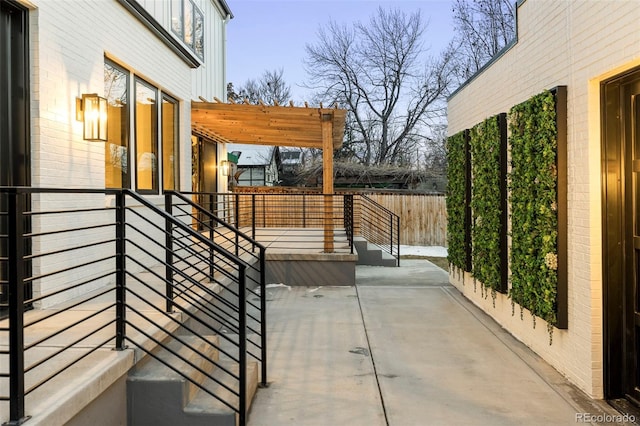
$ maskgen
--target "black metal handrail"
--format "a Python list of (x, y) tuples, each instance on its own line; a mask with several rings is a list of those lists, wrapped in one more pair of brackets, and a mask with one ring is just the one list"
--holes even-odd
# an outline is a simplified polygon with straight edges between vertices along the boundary
[[(282, 248), (297, 248), (308, 242), (309, 233), (301, 231), (296, 233), (292, 230), (315, 229), (330, 229), (346, 243), (349, 250), (353, 254), (353, 209), (344, 209), (354, 197), (350, 194), (292, 193), (218, 193), (184, 192), (193, 197), (193, 201), (205, 211), (225, 221), (255, 240), (273, 241), (279, 238), (283, 229), (288, 229), (287, 238), (290, 247), (278, 246)], [(208, 218), (200, 212), (202, 217), (197, 223), (204, 223)], [(342, 237), (343, 230), (346, 236)], [(350, 206), (354, 205), (352, 200)]]
[(359, 208), (356, 209), (359, 216), (356, 220), (359, 225), (359, 234), (364, 237), (367, 241), (376, 245), (395, 258), (398, 266), (400, 265), (400, 217), (388, 209), (363, 194), (357, 197), (359, 202)]
[[(398, 266), (400, 261), (400, 216), (363, 194), (358, 194), (282, 193), (273, 192), (261, 193), (239, 192), (237, 193), (189, 193), (203, 209), (212, 213), (218, 217), (224, 217), (238, 229), (247, 229), (247, 233), (253, 238), (261, 238), (270, 239), (278, 234), (270, 234), (269, 228), (324, 228), (328, 222), (333, 229), (343, 227), (352, 254), (354, 236), (361, 236), (395, 258)], [(307, 234), (301, 232), (298, 239), (290, 237), (292, 248), (306, 242)]]
[[(216, 244), (234, 252), (235, 256), (245, 259), (248, 265), (247, 282), (247, 293), (257, 299), (258, 305), (249, 299), (246, 303), (259, 314), (248, 313), (247, 317), (250, 322), (247, 326), (248, 331), (255, 335), (257, 341), (249, 339), (248, 353), (261, 363), (261, 386), (267, 386), (266, 293), (266, 247), (262, 244), (204, 208), (181, 193), (168, 190), (165, 194), (165, 208), (175, 217), (189, 222), (206, 235)], [(213, 253), (209, 253), (209, 257), (213, 258)], [(261, 352), (256, 353), (253, 348)]]
[[(248, 296), (256, 292), (247, 290), (248, 270), (256, 270), (255, 262), (260, 263), (259, 274), (264, 273), (264, 249), (254, 245), (260, 256), (252, 259), (242, 258), (192, 227), (181, 218), (164, 211), (138, 194), (128, 190), (49, 189), (0, 186), (0, 309), (5, 310), (8, 318), (0, 321), (0, 332), (7, 335), (10, 349), (0, 351), (0, 357), (8, 357), (9, 372), (0, 371), (0, 379), (9, 380), (9, 395), (0, 395), (0, 403), (9, 403), (9, 424), (18, 424), (30, 418), (25, 408), (25, 397), (53, 380), (61, 380), (69, 368), (88, 362), (106, 348), (124, 349), (130, 344), (160, 361), (213, 398), (218, 399), (237, 413), (241, 425), (246, 423), (247, 354), (255, 356), (247, 347), (254, 344), (248, 336), (265, 307), (250, 303)], [(240, 365), (237, 374), (180, 337), (186, 332)], [(217, 368), (233, 382), (237, 383), (238, 390), (234, 390), (221, 379), (195, 364), (192, 358)], [(191, 365), (209, 381), (197, 382), (174, 366), (181, 361)], [(165, 344), (168, 336), (180, 342), (189, 355), (178, 354)], [(231, 397), (221, 397), (211, 386), (215, 383), (226, 388)], [(170, 361), (157, 355), (154, 346), (160, 346), (171, 353)], [(40, 287), (35, 297), (30, 296), (28, 290), (31, 285)], [(260, 358), (264, 365), (263, 380), (266, 384), (266, 356)], [(223, 340), (224, 345), (209, 337), (214, 334)], [(44, 325), (35, 336), (32, 331), (38, 325)], [(266, 331), (261, 328), (259, 337), (266, 340)], [(38, 355), (37, 349), (46, 349), (46, 355)], [(60, 204), (72, 205), (76, 208), (59, 208)], [(78, 311), (72, 321), (69, 310)], [(220, 333), (221, 328), (229, 329), (233, 333)], [(266, 350), (266, 344), (261, 343), (260, 350)], [(259, 284), (264, 288), (264, 276)]]

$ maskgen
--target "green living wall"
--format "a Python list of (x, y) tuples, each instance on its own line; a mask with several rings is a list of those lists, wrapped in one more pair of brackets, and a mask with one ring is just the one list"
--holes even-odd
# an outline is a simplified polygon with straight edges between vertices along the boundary
[(501, 256), (502, 241), (507, 236), (503, 234), (502, 212), (503, 213), (501, 174), (501, 148), (502, 142), (499, 115), (487, 119), (470, 129), (470, 141), (472, 160), (472, 195), (471, 199), (472, 219), (471, 238), (472, 242), (472, 270), (474, 278), (479, 281), (495, 295), (495, 291), (503, 291), (503, 276)]
[(467, 131), (462, 131), (448, 138), (447, 143), (447, 195), (446, 199), (447, 217), (447, 227), (448, 259), (450, 264), (461, 270), (467, 270), (468, 241), (466, 241), (466, 229), (465, 222), (467, 219), (466, 181), (467, 171), (466, 153), (467, 135)]
[(511, 170), (509, 176), (511, 215), (511, 252), (510, 257), (512, 286), (510, 292), (511, 300), (552, 325), (557, 324), (558, 254), (558, 170), (557, 161), (558, 135), (555, 96), (550, 91), (546, 91), (510, 109), (509, 120), (511, 155)]

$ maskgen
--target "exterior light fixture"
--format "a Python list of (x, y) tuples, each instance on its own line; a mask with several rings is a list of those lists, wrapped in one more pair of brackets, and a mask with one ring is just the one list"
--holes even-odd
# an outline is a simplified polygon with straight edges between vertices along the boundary
[(83, 94), (81, 98), (76, 98), (76, 119), (83, 122), (83, 139), (90, 141), (107, 141), (107, 99), (96, 94)]
[(230, 162), (227, 160), (222, 160), (220, 163), (220, 170), (222, 175), (225, 176), (229, 176), (230, 172), (231, 166)]

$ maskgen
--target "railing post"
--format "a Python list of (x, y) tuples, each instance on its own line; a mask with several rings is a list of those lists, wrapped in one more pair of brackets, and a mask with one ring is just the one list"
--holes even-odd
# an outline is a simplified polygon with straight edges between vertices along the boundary
[[(212, 282), (214, 281), (215, 269), (215, 252), (213, 248), (214, 247), (216, 247), (214, 229), (213, 227), (210, 227), (210, 234), (209, 238), (212, 244), (212, 245), (209, 249), (209, 275)], [(211, 217), (211, 222), (213, 222), (213, 220)]]
[(210, 229), (213, 229), (214, 225), (214, 221), (212, 215), (214, 215), (215, 214), (214, 211), (215, 210), (214, 205), (214, 194), (209, 194), (209, 206), (210, 204), (209, 212), (211, 215), (210, 217), (209, 215), (209, 225)]
[(355, 227), (354, 220), (354, 207), (353, 194), (347, 194), (345, 199), (348, 205), (348, 216), (347, 218), (349, 231), (348, 236), (351, 255), (354, 251), (354, 242), (353, 244), (354, 238)]
[(126, 226), (125, 208), (126, 204), (125, 196), (125, 192), (121, 190), (116, 193), (116, 341), (115, 350), (122, 350), (126, 348), (125, 342), (126, 336), (126, 257), (125, 259), (126, 251), (126, 234), (125, 230)]
[[(165, 221), (165, 282), (166, 308), (166, 312), (171, 313), (174, 306), (173, 299), (173, 237), (172, 239), (173, 227), (171, 221), (167, 219)], [(171, 192), (165, 192), (165, 209), (169, 216), (173, 216), (172, 209), (173, 205), (172, 201), (173, 197)]]
[(240, 194), (237, 193), (233, 194), (234, 198), (235, 210), (235, 225), (236, 229), (240, 229), (240, 210), (239, 195)]
[(255, 204), (256, 199), (256, 195), (252, 193), (251, 197), (252, 203), (252, 220), (251, 224), (252, 228), (252, 237), (255, 241), (256, 235), (256, 202)]
[(244, 426), (247, 420), (246, 415), (246, 411), (247, 403), (246, 399), (247, 383), (247, 334), (246, 330), (247, 324), (246, 289), (246, 265), (239, 265), (239, 286), (238, 291), (239, 305), (238, 309), (239, 319), (239, 340), (238, 344), (239, 374), (239, 425)]
[(307, 218), (306, 209), (306, 194), (302, 194), (302, 198), (303, 210), (302, 215), (303, 223), (302, 227), (305, 228), (306, 228), (306, 216)]
[(25, 388), (24, 355), (24, 274), (25, 269), (24, 254), (24, 197), (15, 190), (8, 194), (8, 290), (9, 316), (9, 415), (10, 419), (7, 425), (20, 425), (31, 417), (25, 415)]
[(266, 295), (266, 249), (262, 246), (260, 249), (260, 288), (261, 310), (261, 374), (261, 387), (268, 387), (267, 374), (267, 330)]
[(393, 256), (394, 247), (393, 246), (394, 238), (393, 240), (394, 234), (394, 220), (393, 215), (390, 214), (389, 216), (390, 220), (390, 252)]
[(397, 261), (397, 265), (399, 268), (400, 264), (400, 243), (401, 245), (400, 238), (400, 216), (396, 216), (397, 228), (397, 252), (398, 256)]

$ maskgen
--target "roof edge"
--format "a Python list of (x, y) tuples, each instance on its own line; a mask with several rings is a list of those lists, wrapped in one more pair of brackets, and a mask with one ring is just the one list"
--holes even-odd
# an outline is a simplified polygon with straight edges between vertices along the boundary
[(518, 11), (521, 5), (527, 1), (525, 0), (517, 0), (515, 3), (515, 33), (514, 38), (497, 53), (486, 63), (447, 97), (447, 102), (449, 101), (484, 72), (515, 46), (518, 42), (519, 37), (518, 32)]

